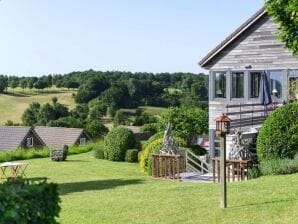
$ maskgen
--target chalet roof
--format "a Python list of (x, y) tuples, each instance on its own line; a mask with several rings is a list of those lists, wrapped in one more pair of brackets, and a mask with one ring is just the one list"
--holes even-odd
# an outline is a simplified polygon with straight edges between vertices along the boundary
[(59, 148), (64, 146), (65, 145), (71, 146), (75, 144), (78, 140), (80, 136), (84, 133), (84, 130), (79, 128), (74, 128), (56, 127), (52, 127), (38, 126), (34, 128), (35, 131), (41, 138), (45, 143), (47, 147), (54, 148)]
[(259, 10), (251, 17), (238, 28), (231, 34), (218, 45), (203, 58), (199, 63), (199, 64), (201, 67), (205, 67), (207, 63), (211, 60), (217, 55), (225, 48), (230, 44), (240, 35), (245, 31), (250, 28), (253, 24), (265, 15), (267, 14), (267, 13), (264, 8), (262, 8)]
[(22, 143), (26, 137), (32, 130), (32, 128), (31, 127), (13, 126), (0, 126), (0, 150), (5, 150), (16, 149), (21, 146)]

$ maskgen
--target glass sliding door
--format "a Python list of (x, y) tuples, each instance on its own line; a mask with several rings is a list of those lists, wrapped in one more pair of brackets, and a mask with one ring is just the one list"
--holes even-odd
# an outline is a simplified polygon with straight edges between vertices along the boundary
[(232, 75), (232, 98), (244, 98), (244, 73), (242, 72), (233, 72)]

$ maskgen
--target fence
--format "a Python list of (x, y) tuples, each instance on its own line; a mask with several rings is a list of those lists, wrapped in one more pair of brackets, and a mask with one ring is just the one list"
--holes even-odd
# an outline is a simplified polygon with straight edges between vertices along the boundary
[[(228, 182), (233, 181), (241, 181), (249, 179), (248, 174), (248, 169), (253, 167), (254, 165), (253, 161), (249, 160), (226, 160), (226, 177)], [(220, 158), (211, 158), (212, 162), (213, 178), (213, 182), (220, 182)]]
[(183, 171), (185, 166), (183, 156), (179, 155), (170, 155), (156, 154), (152, 154), (152, 175), (154, 178), (173, 179), (180, 179), (180, 172)]

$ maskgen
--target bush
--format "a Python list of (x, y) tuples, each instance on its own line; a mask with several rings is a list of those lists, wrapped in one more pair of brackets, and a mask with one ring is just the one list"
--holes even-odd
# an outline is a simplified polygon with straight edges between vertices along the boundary
[(155, 134), (148, 139), (143, 145), (143, 149), (144, 149), (150, 144), (156, 140), (158, 139), (162, 139), (164, 135), (164, 134), (163, 132), (159, 132)]
[(46, 183), (45, 179), (38, 181), (28, 179), (26, 180), (18, 179), (17, 181), (13, 181), (9, 180), (0, 185), (0, 223), (40, 223), (49, 224), (58, 223), (55, 219), (58, 215), (60, 211), (60, 207), (59, 204), (60, 200), (58, 194), (58, 188), (57, 184), (51, 183)]
[(94, 148), (92, 148), (94, 143), (90, 143), (84, 146), (73, 146), (69, 147), (68, 151), (68, 155), (74, 155), (88, 152), (92, 150)]
[(261, 162), (260, 166), (261, 174), (264, 175), (277, 175), (286, 174), (297, 173), (298, 171), (298, 153), (292, 160), (290, 159), (277, 159), (265, 160)]
[(205, 155), (207, 152), (208, 151), (204, 148), (203, 148), (199, 145), (192, 145), (191, 144), (190, 149), (194, 154), (198, 156)]
[(257, 140), (257, 152), (259, 160), (270, 160), (287, 158), (292, 159), (298, 151), (298, 124), (297, 120), (298, 116), (298, 103), (292, 103), (279, 108), (275, 111), (267, 118), (259, 132)]
[(105, 158), (112, 161), (124, 161), (125, 159), (126, 151), (131, 148), (135, 148), (136, 142), (135, 137), (131, 130), (128, 129), (123, 127), (116, 127), (111, 130), (108, 134), (105, 139), (105, 149), (104, 147), (105, 154)]
[(249, 179), (253, 179), (258, 177), (262, 174), (261, 173), (258, 167), (251, 167), (253, 168), (249, 168), (247, 171), (248, 180)]
[(139, 151), (136, 149), (130, 149), (126, 151), (125, 161), (128, 162), (133, 162), (131, 163), (138, 162), (138, 155)]
[(87, 123), (85, 130), (93, 139), (97, 139), (107, 134), (109, 130), (108, 129), (101, 121), (97, 120), (88, 120)]
[[(161, 138), (156, 140), (155, 140), (152, 142), (142, 151), (140, 161), (140, 166), (142, 171), (148, 173), (148, 175), (151, 175), (151, 163), (152, 161), (151, 154), (154, 153), (158, 152), (161, 148), (162, 147), (163, 139)], [(186, 143), (185, 142), (182, 138), (176, 137), (175, 138), (175, 139), (181, 147), (185, 147)]]
[(104, 143), (103, 141), (96, 143), (92, 145), (92, 148), (93, 156), (98, 159), (105, 159), (104, 146), (105, 148)]
[(140, 131), (141, 129), (141, 132), (146, 132), (157, 133), (158, 131), (158, 124), (156, 123), (148, 123), (150, 124), (145, 124), (141, 127)]
[(19, 160), (24, 160), (36, 158), (44, 158), (49, 156), (50, 152), (50, 150), (46, 148), (44, 149), (18, 149), (14, 151), (10, 151), (0, 152), (0, 162), (14, 161)]

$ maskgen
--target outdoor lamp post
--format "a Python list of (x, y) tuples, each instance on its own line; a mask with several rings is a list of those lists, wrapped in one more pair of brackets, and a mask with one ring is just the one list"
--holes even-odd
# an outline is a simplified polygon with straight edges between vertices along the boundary
[(222, 114), (222, 115), (216, 118), (216, 133), (217, 135), (220, 139), (220, 174), (221, 194), (221, 201), (220, 205), (222, 209), (227, 207), (227, 198), (226, 179), (226, 134), (229, 133), (230, 127), (230, 121), (231, 121), (226, 115)]

